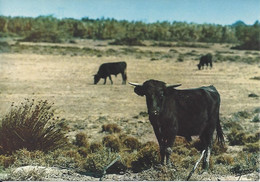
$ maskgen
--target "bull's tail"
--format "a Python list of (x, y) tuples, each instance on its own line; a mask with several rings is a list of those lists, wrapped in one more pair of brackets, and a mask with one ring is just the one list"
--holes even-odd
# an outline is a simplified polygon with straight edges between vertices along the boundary
[(216, 129), (217, 133), (217, 136), (218, 142), (222, 145), (220, 146), (224, 146), (225, 143), (224, 138), (224, 134), (222, 128), (220, 124), (220, 119), (218, 118)]

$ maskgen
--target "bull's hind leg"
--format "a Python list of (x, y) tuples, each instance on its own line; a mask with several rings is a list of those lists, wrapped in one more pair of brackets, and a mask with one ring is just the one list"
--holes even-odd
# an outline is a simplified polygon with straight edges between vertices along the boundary
[(202, 168), (206, 170), (208, 170), (209, 166), (210, 154), (212, 147), (213, 133), (215, 128), (209, 125), (209, 126), (205, 128), (203, 132), (200, 136), (201, 144), (202, 144), (202, 148), (206, 150), (205, 151), (203, 158), (203, 161)]
[(208, 170), (209, 167), (210, 155), (212, 147), (211, 143), (206, 149), (206, 150), (203, 157), (203, 163), (202, 167), (204, 170)]

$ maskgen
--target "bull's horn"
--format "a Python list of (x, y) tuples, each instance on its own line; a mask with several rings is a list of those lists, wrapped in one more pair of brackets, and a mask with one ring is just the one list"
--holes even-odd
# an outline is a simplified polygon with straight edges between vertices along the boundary
[(127, 82), (131, 85), (136, 86), (142, 86), (142, 84), (137, 83)]
[(172, 87), (173, 88), (181, 86), (183, 84), (176, 84), (174, 85), (170, 84), (165, 85), (168, 87)]

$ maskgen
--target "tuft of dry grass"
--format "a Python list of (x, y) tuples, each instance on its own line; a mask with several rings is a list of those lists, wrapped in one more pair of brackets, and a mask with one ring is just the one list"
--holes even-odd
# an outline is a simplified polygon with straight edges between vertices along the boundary
[(130, 136), (128, 136), (124, 138), (122, 142), (123, 144), (126, 148), (130, 149), (130, 151), (131, 151), (135, 150), (140, 149), (141, 145), (141, 144), (138, 140), (137, 138)]
[(88, 147), (89, 144), (87, 139), (87, 135), (85, 133), (81, 132), (76, 134), (75, 145), (79, 147)]
[(229, 143), (231, 146), (236, 145), (244, 145), (246, 142), (246, 134), (244, 132), (236, 130), (237, 129), (233, 129), (227, 136)]
[(3, 117), (0, 128), (0, 154), (10, 154), (15, 151), (24, 148), (28, 149), (29, 151), (38, 150), (44, 151), (44, 152), (56, 149), (67, 145), (67, 138), (65, 134), (59, 124), (61, 121), (57, 118), (54, 117), (54, 111), (52, 108), (53, 104), (49, 104), (47, 100), (43, 101), (41, 100), (37, 102), (33, 99), (32, 100), (26, 99), (24, 100), (26, 101), (19, 106), (12, 105), (10, 111), (7, 115)]
[(151, 168), (153, 166), (157, 166), (155, 165), (159, 164), (159, 149), (158, 144), (153, 143), (149, 142), (149, 144), (144, 145), (138, 152), (136, 155), (136, 159), (132, 162), (132, 170), (135, 172), (139, 172), (143, 170)]
[(114, 133), (120, 133), (122, 129), (116, 124), (105, 124), (103, 125), (102, 126), (102, 132), (107, 132), (111, 134)]
[(118, 137), (114, 135), (109, 135), (104, 137), (103, 136), (103, 140), (102, 142), (105, 147), (109, 148), (113, 151), (115, 152), (119, 152), (121, 147), (120, 141)]

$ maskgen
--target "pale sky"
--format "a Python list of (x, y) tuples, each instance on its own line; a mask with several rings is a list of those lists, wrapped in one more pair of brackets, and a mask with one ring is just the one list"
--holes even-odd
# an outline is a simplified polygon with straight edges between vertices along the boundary
[(0, 0), (0, 15), (9, 16), (15, 16), (36, 17), (42, 15), (52, 15), (57, 18), (71, 18), (80, 19), (83, 17), (89, 17), (90, 19), (105, 18), (113, 18), (118, 20), (139, 21), (143, 21), (147, 23), (167, 21), (169, 22), (178, 21), (184, 22), (185, 21), (189, 23), (192, 22), (201, 24), (206, 23), (228, 25), (240, 20), (241, 20), (247, 24), (253, 24), (256, 20), (260, 21), (260, 0)]

